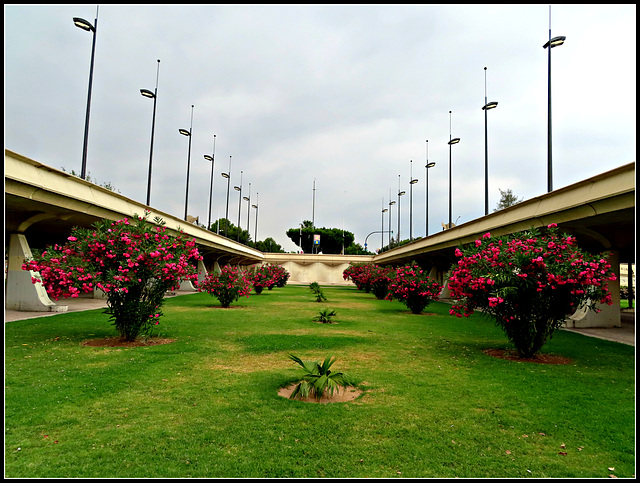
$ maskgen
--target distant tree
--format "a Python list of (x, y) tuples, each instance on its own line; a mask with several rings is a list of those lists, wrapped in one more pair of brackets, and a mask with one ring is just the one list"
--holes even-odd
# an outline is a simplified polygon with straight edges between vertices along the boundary
[(221, 218), (213, 222), (209, 230), (222, 236), (225, 236), (230, 239), (249, 246), (252, 240), (248, 231), (237, 227), (232, 222), (225, 218)]
[[(96, 180), (92, 179), (88, 170), (87, 173), (85, 177), (85, 180), (92, 183), (112, 191), (120, 193), (110, 181), (98, 184)], [(75, 170), (71, 170), (70, 174), (77, 177), (80, 177), (80, 174), (75, 172)], [(61, 166), (61, 168), (63, 172), (67, 172), (65, 168)]]
[(256, 242), (254, 246), (257, 250), (268, 253), (284, 253), (284, 250), (273, 238), (269, 237), (264, 240)]
[(357, 243), (352, 243), (350, 246), (345, 249), (345, 254), (348, 255), (372, 255), (372, 253), (367, 250), (365, 250), (363, 246)]
[(499, 202), (494, 210), (494, 212), (514, 205), (523, 201), (523, 198), (519, 199), (513, 193), (511, 189), (507, 189), (503, 191), (503, 190), (499, 188), (500, 193), (501, 197)]
[[(351, 232), (336, 228), (322, 228), (314, 227), (311, 221), (304, 220), (301, 227), (291, 228), (286, 232), (287, 236), (306, 253), (319, 252), (326, 254), (340, 254), (345, 249), (351, 246), (355, 238)], [(320, 242), (319, 246), (314, 247), (313, 243), (314, 239), (314, 235), (320, 235)]]

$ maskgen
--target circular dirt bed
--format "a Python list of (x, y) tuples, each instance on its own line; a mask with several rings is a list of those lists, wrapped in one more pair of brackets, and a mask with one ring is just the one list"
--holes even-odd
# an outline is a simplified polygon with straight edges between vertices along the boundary
[(109, 337), (105, 338), (87, 340), (82, 342), (80, 345), (94, 347), (125, 347), (123, 348), (146, 346), (151, 346), (165, 344), (174, 342), (177, 339), (152, 338), (141, 340), (127, 341), (119, 337)]
[(573, 361), (562, 356), (546, 354), (538, 354), (530, 358), (523, 358), (518, 355), (517, 351), (502, 349), (488, 349), (483, 351), (484, 353), (493, 357), (514, 361), (544, 364), (564, 365), (573, 363)]
[[(327, 403), (348, 402), (354, 400), (364, 392), (354, 387), (343, 388), (341, 386), (338, 391), (333, 393), (331, 397), (327, 393), (319, 400), (314, 397), (304, 399), (296, 398), (297, 401), (316, 403)], [(293, 384), (279, 389), (278, 395), (282, 397), (289, 398), (297, 384)]]

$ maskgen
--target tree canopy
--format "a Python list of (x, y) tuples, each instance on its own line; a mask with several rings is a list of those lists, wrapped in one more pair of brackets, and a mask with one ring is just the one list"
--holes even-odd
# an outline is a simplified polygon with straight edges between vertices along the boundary
[(503, 190), (499, 188), (500, 193), (501, 197), (499, 202), (494, 210), (494, 212), (514, 205), (524, 200), (522, 199), (518, 199), (516, 195), (514, 195), (511, 189), (507, 189), (503, 191)]
[[(288, 237), (306, 253), (340, 254), (354, 243), (355, 236), (351, 232), (336, 228), (314, 227), (312, 221), (306, 220), (297, 228), (290, 228), (286, 233)], [(319, 244), (314, 246), (314, 235), (319, 235), (320, 239)]]

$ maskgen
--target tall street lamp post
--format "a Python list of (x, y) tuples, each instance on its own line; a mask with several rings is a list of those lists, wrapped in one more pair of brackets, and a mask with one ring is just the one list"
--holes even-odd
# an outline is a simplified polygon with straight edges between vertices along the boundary
[(485, 75), (485, 103), (482, 109), (484, 110), (485, 126), (485, 215), (488, 215), (489, 210), (488, 193), (488, 151), (487, 116), (487, 111), (496, 107), (497, 107), (498, 103), (493, 101), (488, 103), (487, 101), (486, 88), (486, 73), (487, 67), (484, 67)]
[(389, 248), (391, 248), (391, 236), (392, 230), (391, 232), (392, 211), (391, 209), (392, 205), (396, 204), (396, 201), (392, 201), (391, 198), (391, 189), (389, 192), (389, 199), (390, 197), (389, 206)]
[(228, 214), (229, 200), (230, 182), (231, 164), (231, 160), (232, 156), (230, 154), (229, 169), (227, 173), (221, 173), (222, 177), (226, 178), (227, 180), (227, 191), (226, 200), (225, 221), (225, 230), (224, 237), (225, 235), (228, 239)]
[(381, 252), (384, 245), (384, 213), (388, 211), (388, 209), (384, 207), (384, 198), (382, 198), (382, 202), (381, 221), (381, 248), (380, 250)]
[(460, 138), (451, 138), (451, 111), (449, 111), (450, 117), (450, 141), (448, 142), (449, 148), (449, 222), (448, 229), (452, 228), (452, 157), (451, 146), (456, 143), (460, 142)]
[(551, 111), (552, 113), (551, 104), (551, 50), (552, 48), (563, 44), (566, 38), (565, 36), (558, 36), (551, 39), (551, 5), (549, 8), (549, 41), (544, 44), (542, 47), (548, 49), (548, 141), (547, 145), (548, 157), (547, 167), (548, 173), (548, 192), (553, 191), (552, 172), (552, 120)]
[(429, 163), (428, 156), (428, 140), (426, 140), (426, 154), (425, 177), (425, 187), (426, 185), (425, 194), (425, 238), (429, 233), (428, 225), (429, 227), (428, 214), (428, 170), (437, 164), (434, 162)]
[(241, 173), (240, 186), (234, 186), (234, 190), (238, 191), (239, 193), (238, 212), (237, 233), (237, 241), (239, 241), (241, 228), (240, 227), (241, 206), (242, 196), (242, 181), (243, 171), (241, 171)]
[(252, 207), (256, 209), (255, 222), (255, 223), (254, 237), (256, 244), (258, 240), (257, 237), (258, 216), (258, 197), (259, 193), (256, 193), (256, 204), (252, 205)]
[(215, 150), (216, 139), (216, 135), (214, 133), (213, 138), (213, 150), (212, 155), (204, 155), (204, 159), (211, 162), (211, 175), (209, 199), (208, 222), (207, 229), (211, 229), (211, 220), (212, 198), (212, 194), (214, 178), (213, 176), (214, 172)]
[(247, 201), (247, 231), (249, 235), (250, 233), (250, 211), (251, 205), (250, 201), (251, 189), (251, 183), (248, 183), (248, 189), (249, 191), (248, 196), (243, 196), (243, 200)]
[(185, 221), (187, 220), (188, 200), (189, 184), (190, 162), (191, 143), (192, 137), (193, 114), (193, 110), (194, 106), (192, 105), (191, 119), (191, 123), (190, 128), (188, 131), (184, 129), (179, 129), (179, 133), (188, 137), (189, 138), (188, 149), (188, 157), (186, 179), (186, 185), (185, 206), (184, 217)]
[(398, 193), (398, 215), (397, 213), (398, 223), (397, 240), (396, 240), (399, 244), (400, 238), (400, 213), (401, 215), (400, 207), (400, 197), (404, 195), (406, 192), (400, 189), (400, 175), (398, 175), (399, 184)]
[(139, 89), (142, 96), (153, 99), (153, 112), (152, 121), (151, 140), (150, 145), (149, 166), (148, 177), (147, 192), (146, 203), (149, 207), (150, 205), (151, 175), (152, 175), (152, 163), (153, 151), (154, 135), (155, 125), (156, 109), (157, 95), (159, 72), (160, 58), (157, 61), (157, 72), (156, 83), (154, 93), (146, 89)]
[(414, 179), (412, 173), (412, 160), (410, 160), (411, 166), (411, 174), (409, 183), (410, 185), (410, 238), (411, 242), (413, 240), (412, 231), (412, 197), (413, 185), (417, 183), (419, 179)]
[(98, 12), (99, 6), (96, 9), (96, 17), (93, 25), (82, 18), (74, 17), (73, 21), (76, 26), (84, 30), (93, 32), (92, 49), (90, 67), (87, 102), (85, 122), (83, 149), (81, 172), (81, 178), (86, 180), (86, 165), (87, 159), (88, 137), (91, 98), (93, 74), (95, 50), (97, 32)]

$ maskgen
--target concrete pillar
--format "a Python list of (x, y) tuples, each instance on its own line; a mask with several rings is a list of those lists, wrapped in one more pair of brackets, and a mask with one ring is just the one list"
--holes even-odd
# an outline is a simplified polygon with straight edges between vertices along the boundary
[(32, 277), (39, 277), (39, 272), (27, 271), (21, 269), (24, 260), (33, 257), (24, 234), (14, 233), (9, 235), (8, 272), (7, 270), (5, 297), (5, 307), (12, 310), (54, 312), (67, 312), (68, 306), (64, 305), (58, 305), (52, 301), (41, 283), (32, 284)]
[[(613, 304), (609, 305), (597, 304), (597, 308), (601, 310), (598, 314), (592, 310), (585, 311), (578, 310), (576, 314), (566, 319), (565, 326), (569, 328), (594, 328), (621, 327), (620, 304), (620, 282), (619, 251), (611, 251), (609, 261), (616, 276), (616, 280), (608, 282), (609, 291), (611, 292)], [(582, 313), (585, 316), (581, 317)]]
[[(208, 272), (202, 260), (198, 260), (197, 265), (198, 279), (197, 277), (198, 282), (202, 282), (206, 277)], [(191, 281), (192, 280), (182, 280), (178, 290), (183, 291), (191, 291), (196, 292), (197, 290)]]

